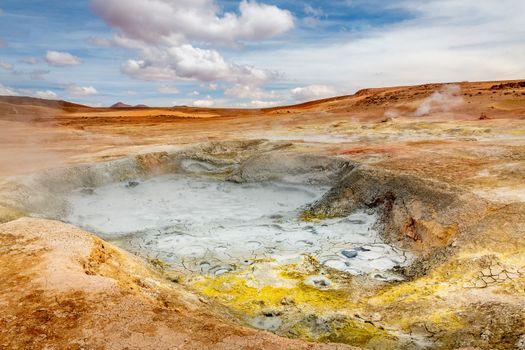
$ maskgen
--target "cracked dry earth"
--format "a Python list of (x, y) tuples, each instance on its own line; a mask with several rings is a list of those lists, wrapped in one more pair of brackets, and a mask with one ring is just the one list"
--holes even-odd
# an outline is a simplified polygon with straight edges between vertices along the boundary
[(445, 88), (440, 84), (364, 90), (354, 95), (268, 110), (160, 109), (96, 109), (67, 103), (10, 97), (0, 97), (0, 274), (0, 349), (345, 349), (355, 347), (371, 349), (525, 349), (525, 82), (515, 81), (456, 84), (454, 106), (430, 105), (428, 114), (415, 116), (420, 106)]

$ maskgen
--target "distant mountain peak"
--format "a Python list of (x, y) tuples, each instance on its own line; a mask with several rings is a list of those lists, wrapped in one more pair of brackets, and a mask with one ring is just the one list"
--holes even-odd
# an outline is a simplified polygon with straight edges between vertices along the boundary
[(110, 107), (113, 108), (127, 108), (132, 106), (127, 104), (126, 104), (122, 102), (118, 102), (114, 104)]

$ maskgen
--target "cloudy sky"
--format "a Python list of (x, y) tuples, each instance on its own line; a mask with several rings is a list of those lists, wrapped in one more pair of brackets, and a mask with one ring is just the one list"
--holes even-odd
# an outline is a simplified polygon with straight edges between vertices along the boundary
[(298, 102), (353, 92), (361, 88), (436, 82), (525, 79), (525, 0), (342, 0), (321, 1), (275, 0), (1, 0), (0, 5), (0, 95), (26, 95), (44, 98), (63, 99), (96, 106), (108, 105), (121, 101), (132, 104), (261, 107)]

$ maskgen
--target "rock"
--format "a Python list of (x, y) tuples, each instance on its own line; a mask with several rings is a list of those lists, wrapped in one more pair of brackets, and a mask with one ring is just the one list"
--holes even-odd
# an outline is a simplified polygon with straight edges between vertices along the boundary
[(376, 279), (382, 281), (388, 281), (389, 279), (389, 278), (380, 274), (376, 274), (374, 275), (374, 279)]
[(224, 265), (226, 266), (215, 266), (214, 268), (210, 269), (210, 273), (216, 276), (219, 276), (223, 274), (228, 273), (234, 270), (234, 268), (233, 267), (229, 265)]
[(87, 195), (93, 195), (95, 192), (96, 191), (92, 188), (85, 188), (81, 190), (81, 193)]
[(215, 290), (219, 292), (229, 292), (233, 290), (233, 286), (229, 283), (225, 283), (227, 282), (220, 284), (214, 287)]
[(133, 188), (137, 187), (140, 183), (135, 181), (129, 181), (127, 185), (125, 186), (128, 188)]
[(492, 331), (491, 333), (490, 330), (484, 330), (481, 334), (481, 336), (480, 336), (483, 341), (488, 342), (489, 342), (492, 335)]
[(278, 310), (274, 310), (273, 309), (269, 310), (263, 310), (262, 313), (265, 317), (274, 317), (281, 316), (282, 314), (282, 312)]
[(322, 289), (330, 286), (332, 283), (329, 279), (323, 276), (312, 276), (307, 278), (304, 282), (305, 284), (313, 287)]
[(355, 250), (363, 252), (367, 252), (371, 250), (365, 247), (359, 247), (355, 249)]
[(284, 305), (294, 305), (295, 303), (294, 299), (290, 297), (286, 296), (281, 299), (281, 304)]
[(521, 350), (525, 350), (525, 334), (524, 334), (522, 335), (521, 335), (516, 344), (516, 349)]
[(256, 328), (259, 329), (270, 331), (277, 331), (281, 325), (282, 323), (281, 319), (278, 317), (272, 317), (261, 316), (250, 319), (248, 322), (251, 326)]
[(353, 250), (344, 250), (340, 253), (347, 258), (351, 259), (357, 257), (358, 253), (357, 251)]

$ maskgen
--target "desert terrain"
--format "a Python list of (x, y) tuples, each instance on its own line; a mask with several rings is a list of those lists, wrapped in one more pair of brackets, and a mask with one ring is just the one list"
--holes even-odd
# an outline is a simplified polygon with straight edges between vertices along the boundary
[[(93, 108), (66, 102), (20, 97), (0, 97), (0, 349), (400, 349), (525, 349), (525, 81), (512, 81), (472, 82), (364, 89), (352, 95), (269, 109), (231, 109), (178, 107), (156, 108)], [(124, 236), (112, 236), (107, 232), (121, 233), (116, 223), (95, 221), (106, 213), (104, 193), (121, 193), (124, 199), (135, 186), (144, 196), (157, 193), (172, 205), (168, 190), (156, 190), (175, 173), (179, 192), (192, 188), (185, 201), (201, 198), (201, 188), (218, 188), (240, 196), (220, 202), (210, 195), (175, 216), (198, 212), (200, 226), (212, 215), (222, 218), (221, 208), (239, 200), (239, 216), (252, 214), (244, 209), (283, 201), (282, 208), (301, 208), (292, 218), (267, 215), (268, 221), (259, 225), (269, 231), (279, 225), (278, 235), (307, 231), (324, 235), (303, 240), (304, 249), (292, 244), (277, 259), (268, 248), (258, 256), (253, 248), (245, 264), (223, 260), (215, 270), (203, 267), (205, 260), (197, 260), (197, 269), (156, 247), (161, 233), (146, 243), (129, 228)], [(132, 221), (136, 209), (154, 208), (155, 196), (148, 203), (129, 200), (123, 225)], [(371, 233), (359, 245), (336, 241), (352, 234), (351, 226)], [(244, 234), (232, 237), (232, 242), (256, 229), (231, 219)], [(353, 262), (362, 256), (377, 265), (372, 270)], [(324, 244), (323, 236), (335, 239), (325, 247), (329, 255), (310, 248)], [(173, 253), (192, 245), (170, 240)], [(206, 263), (219, 260), (212, 244)], [(283, 187), (291, 195), (280, 198)], [(202, 258), (195, 250), (188, 257)], [(192, 178), (201, 181), (194, 189)], [(275, 197), (264, 198), (269, 190)]]

